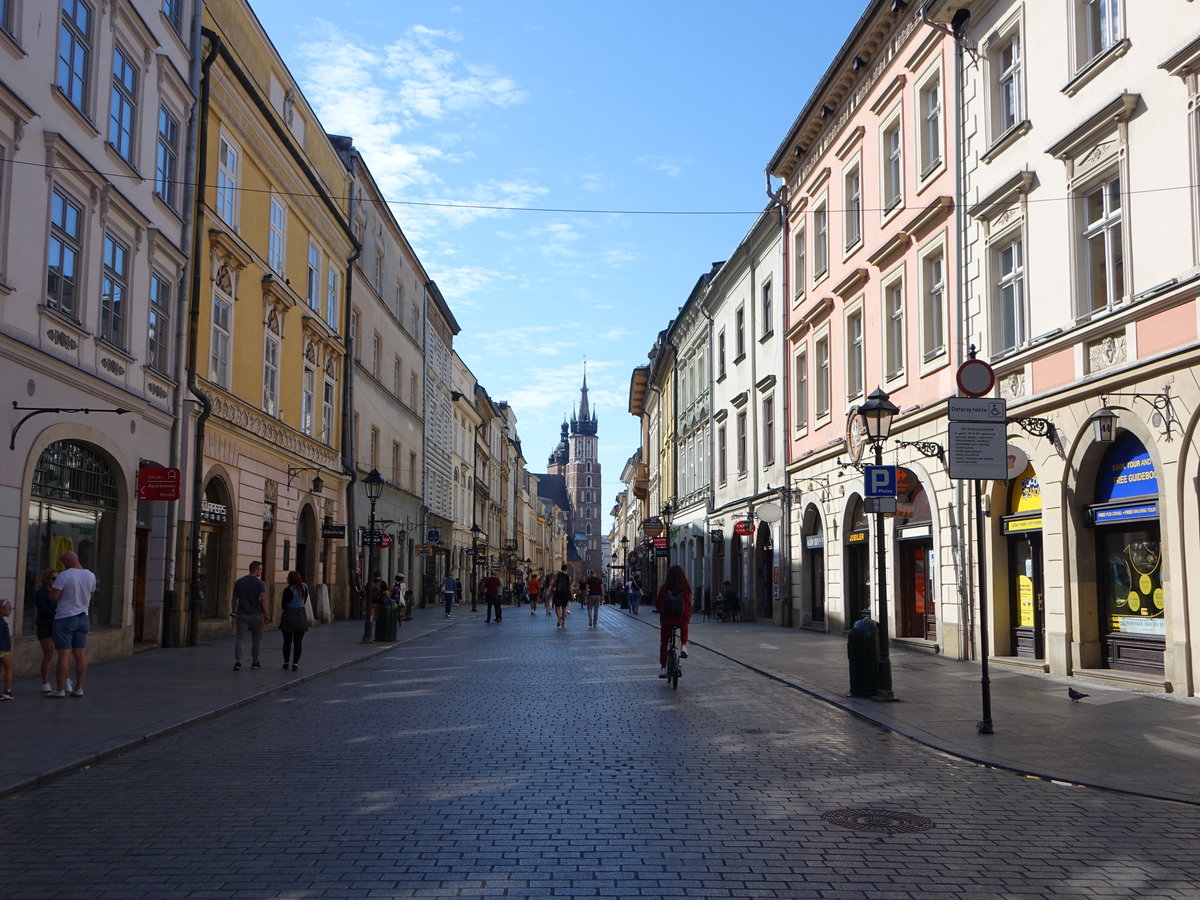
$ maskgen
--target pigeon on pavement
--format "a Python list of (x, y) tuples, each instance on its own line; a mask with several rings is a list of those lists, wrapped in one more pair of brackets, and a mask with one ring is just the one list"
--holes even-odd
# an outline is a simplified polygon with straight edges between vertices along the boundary
[(1076, 690), (1074, 688), (1068, 687), (1068, 696), (1072, 702), (1077, 702), (1081, 699), (1088, 697), (1089, 695)]

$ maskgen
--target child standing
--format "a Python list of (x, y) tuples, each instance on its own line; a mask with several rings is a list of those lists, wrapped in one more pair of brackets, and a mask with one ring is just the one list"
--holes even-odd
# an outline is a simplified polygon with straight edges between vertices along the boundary
[(12, 686), (13, 670), (11, 655), (11, 631), (9, 623), (9, 617), (12, 611), (12, 604), (9, 599), (0, 601), (0, 668), (3, 672), (4, 687), (0, 695), (0, 701), (13, 700)]

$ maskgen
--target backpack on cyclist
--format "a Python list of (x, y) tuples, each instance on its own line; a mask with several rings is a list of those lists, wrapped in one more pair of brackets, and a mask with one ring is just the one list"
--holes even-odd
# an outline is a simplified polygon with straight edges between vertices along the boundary
[(684, 616), (684, 596), (682, 592), (674, 591), (666, 591), (661, 610), (661, 614), (667, 616)]

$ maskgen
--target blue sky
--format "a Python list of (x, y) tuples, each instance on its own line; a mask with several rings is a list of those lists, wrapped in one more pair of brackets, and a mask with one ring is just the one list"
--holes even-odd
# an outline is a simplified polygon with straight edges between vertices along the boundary
[(437, 282), (463, 329), (454, 346), (492, 397), (512, 404), (530, 471), (543, 471), (563, 419), (577, 402), (586, 357), (590, 398), (599, 415), (605, 513), (616, 498), (622, 466), (639, 444), (638, 424), (627, 409), (630, 375), (712, 262), (729, 257), (767, 201), (764, 168), (866, 3), (758, 0), (740, 4), (643, 0), (584, 5), (553, 2), (438, 3), (406, 0), (251, 0), (252, 6), (328, 132), (352, 135), (427, 270)]

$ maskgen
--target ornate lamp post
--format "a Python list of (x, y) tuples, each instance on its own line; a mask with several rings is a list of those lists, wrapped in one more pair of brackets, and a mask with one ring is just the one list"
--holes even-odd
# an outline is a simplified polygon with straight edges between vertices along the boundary
[(670, 549), (670, 528), (673, 516), (676, 510), (669, 500), (661, 509), (659, 515), (664, 527), (667, 540), (666, 550), (667, 548), (666, 562), (668, 571), (671, 564)]
[[(876, 539), (879, 618), (878, 667), (878, 688), (875, 700), (894, 700), (890, 659), (887, 588), (886, 583), (886, 560), (884, 542), (884, 514), (881, 508), (876, 508)], [(893, 420), (900, 410), (890, 400), (889, 395), (878, 387), (858, 410), (863, 422), (867, 438), (873, 445), (876, 466), (883, 466), (883, 443), (889, 435)]]
[[(367, 564), (367, 582), (369, 591), (373, 581), (375, 550), (378, 539), (375, 516), (376, 506), (386, 482), (377, 469), (373, 468), (364, 479), (364, 483), (370, 507), (369, 518)], [(371, 642), (370, 595), (364, 595), (364, 625), (363, 642)]]
[(471, 589), (472, 611), (477, 610), (478, 567), (480, 564), (480, 538), (484, 534), (483, 530), (476, 521), (472, 526), (470, 530), (472, 537), (472, 556)]

